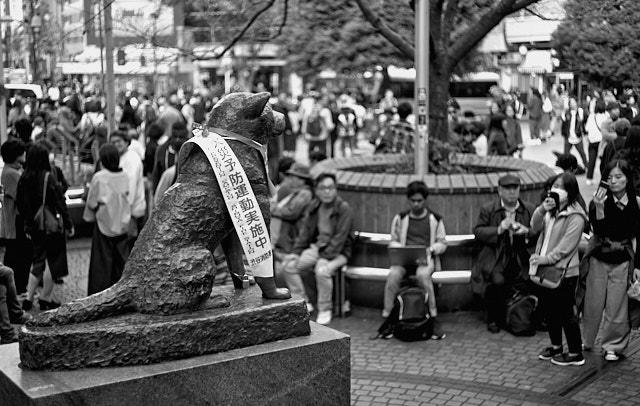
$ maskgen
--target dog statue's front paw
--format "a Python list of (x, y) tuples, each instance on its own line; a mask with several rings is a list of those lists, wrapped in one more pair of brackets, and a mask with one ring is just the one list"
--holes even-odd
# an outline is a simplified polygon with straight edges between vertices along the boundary
[(265, 298), (270, 299), (285, 300), (291, 298), (291, 294), (287, 288), (278, 288), (275, 283), (275, 279), (272, 277), (265, 278), (259, 277), (255, 277), (255, 281), (260, 287)]

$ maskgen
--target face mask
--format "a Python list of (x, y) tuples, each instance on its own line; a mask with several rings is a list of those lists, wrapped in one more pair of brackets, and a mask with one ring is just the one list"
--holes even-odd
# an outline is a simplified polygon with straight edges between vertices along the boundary
[(563, 189), (557, 188), (553, 188), (552, 187), (551, 192), (557, 193), (559, 197), (559, 202), (561, 206), (565, 204), (567, 202), (568, 198), (568, 192)]

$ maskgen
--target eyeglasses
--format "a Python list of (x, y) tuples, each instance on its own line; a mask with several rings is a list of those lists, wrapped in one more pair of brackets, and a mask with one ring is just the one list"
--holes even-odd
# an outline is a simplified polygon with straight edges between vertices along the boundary
[(317, 186), (316, 188), (318, 191), (329, 192), (336, 190), (336, 187), (334, 186)]

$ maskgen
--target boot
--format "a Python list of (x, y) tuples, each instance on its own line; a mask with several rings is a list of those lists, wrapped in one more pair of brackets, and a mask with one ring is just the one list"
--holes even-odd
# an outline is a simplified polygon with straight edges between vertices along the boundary
[(291, 298), (291, 294), (287, 288), (277, 288), (275, 282), (275, 277), (255, 277), (256, 282), (262, 290), (263, 296), (264, 298), (271, 299), (285, 300)]

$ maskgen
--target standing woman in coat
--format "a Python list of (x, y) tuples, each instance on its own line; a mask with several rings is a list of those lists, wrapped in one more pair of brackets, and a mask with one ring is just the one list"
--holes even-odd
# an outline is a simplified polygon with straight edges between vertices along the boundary
[[(32, 146), (27, 155), (25, 170), (18, 184), (17, 197), (18, 210), (24, 219), (25, 232), (30, 236), (34, 247), (34, 257), (27, 287), (27, 297), (23, 303), (23, 308), (27, 310), (31, 309), (35, 292), (41, 279), (43, 279), (43, 289), (38, 300), (40, 310), (49, 310), (61, 305), (51, 300), (54, 279), (60, 279), (68, 274), (68, 269), (66, 249), (66, 236), (73, 236), (74, 230), (67, 209), (64, 196), (56, 180), (51, 174), (51, 167), (48, 149), (42, 143), (37, 143)], [(46, 196), (45, 205), (54, 213), (62, 218), (64, 229), (59, 233), (47, 234), (39, 230), (34, 218), (43, 200), (43, 187), (46, 188)], [(46, 177), (47, 183), (43, 185)]]
[(632, 243), (640, 226), (640, 210), (633, 181), (632, 167), (625, 160), (614, 160), (606, 168), (602, 176), (609, 184), (609, 190), (599, 186), (589, 207), (589, 217), (593, 226), (594, 236), (590, 242), (589, 257), (589, 272), (587, 276), (584, 306), (584, 346), (586, 351), (592, 349), (599, 330), (604, 309), (604, 325), (602, 330), (601, 345), (607, 361), (619, 361), (619, 356), (628, 346), (630, 335), (628, 311), (627, 284), (631, 272), (636, 278), (640, 278), (640, 272), (634, 264), (636, 257)]
[[(578, 246), (587, 220), (586, 211), (579, 202), (580, 190), (574, 174), (566, 172), (555, 178), (550, 192), (554, 192), (558, 198), (557, 202), (551, 197), (546, 197), (542, 204), (535, 210), (531, 220), (531, 228), (533, 233), (541, 232), (537, 244), (535, 253), (531, 255), (529, 275), (535, 274), (538, 266), (554, 265), (561, 269), (566, 268), (566, 273), (559, 286), (555, 289), (540, 287), (539, 294), (540, 304), (547, 323), (551, 345), (543, 350), (537, 357), (542, 360), (548, 360), (557, 365), (584, 365), (585, 360), (582, 354), (582, 343), (579, 322), (575, 304), (575, 294), (579, 272)], [(564, 329), (569, 352), (563, 352), (562, 341), (562, 333)]]

